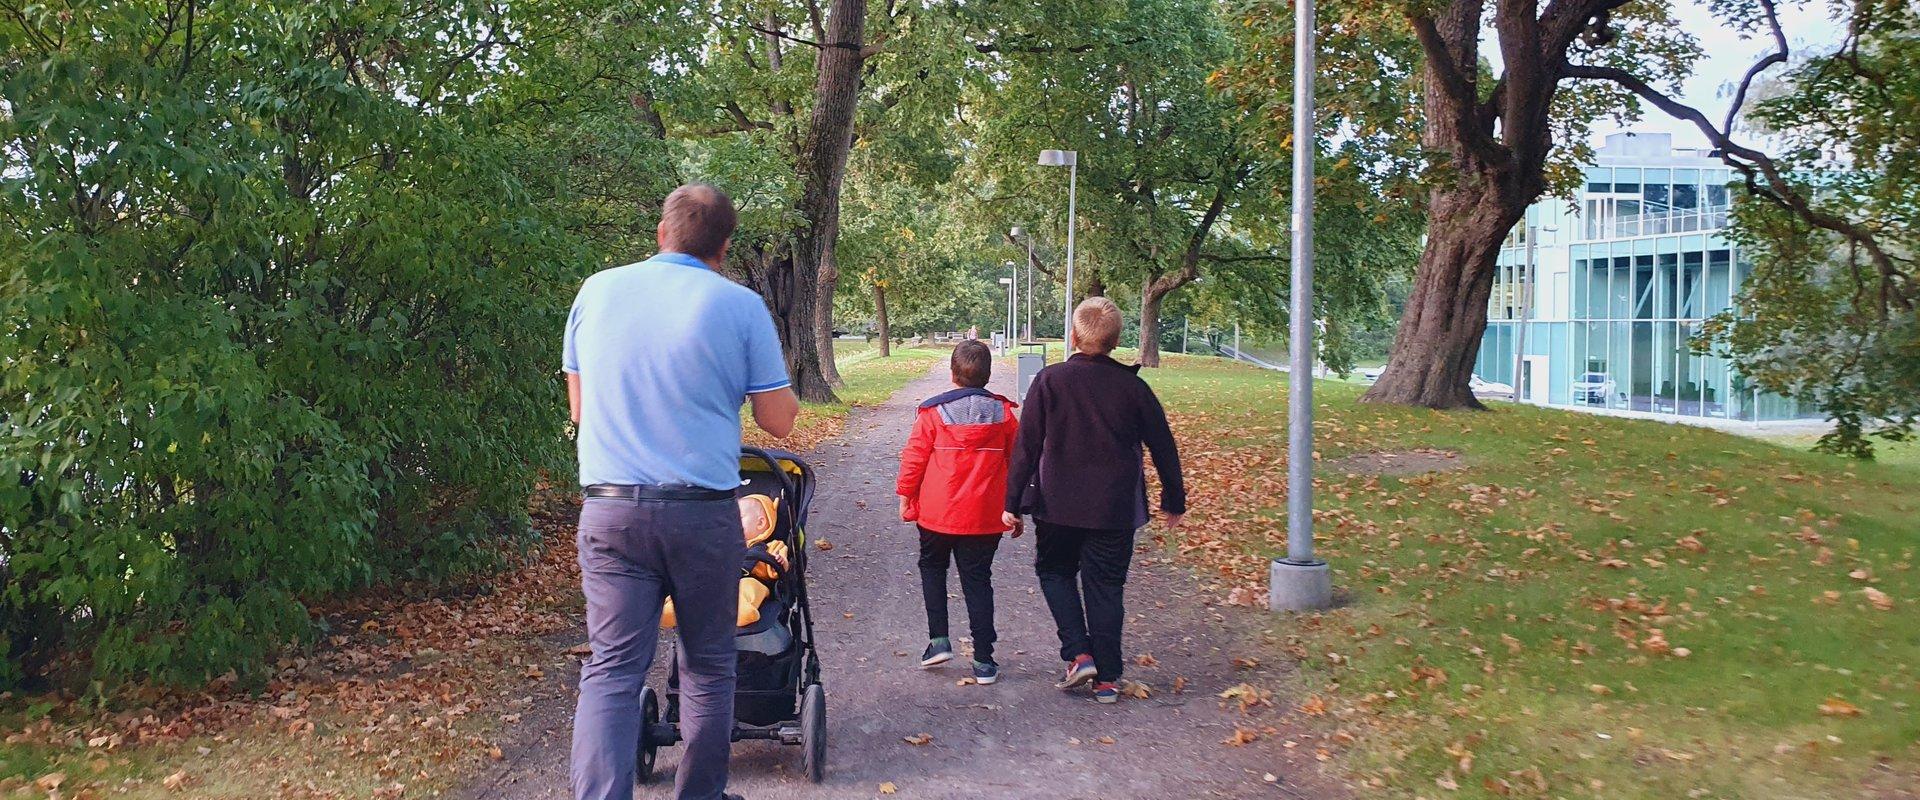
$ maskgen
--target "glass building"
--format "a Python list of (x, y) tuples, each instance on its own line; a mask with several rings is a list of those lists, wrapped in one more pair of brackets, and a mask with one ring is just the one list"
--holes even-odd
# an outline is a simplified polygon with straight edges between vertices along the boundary
[(1731, 171), (1707, 150), (1675, 149), (1668, 134), (1621, 133), (1608, 136), (1572, 202), (1551, 197), (1533, 205), (1503, 246), (1476, 372), (1485, 379), (1515, 385), (1516, 373), (1525, 377), (1521, 401), (1629, 414), (1764, 421), (1818, 417), (1815, 410), (1750, 386), (1725, 358), (1693, 354), (1690, 343), (1707, 318), (1730, 308), (1748, 270), (1734, 244), (1725, 238)]

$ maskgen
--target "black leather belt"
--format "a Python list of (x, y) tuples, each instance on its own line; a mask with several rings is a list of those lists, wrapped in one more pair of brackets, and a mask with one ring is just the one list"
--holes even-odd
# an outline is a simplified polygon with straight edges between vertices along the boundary
[(633, 500), (676, 501), (709, 501), (730, 500), (736, 498), (733, 490), (718, 490), (686, 485), (629, 485), (595, 484), (584, 487), (584, 495), (589, 498), (612, 498)]

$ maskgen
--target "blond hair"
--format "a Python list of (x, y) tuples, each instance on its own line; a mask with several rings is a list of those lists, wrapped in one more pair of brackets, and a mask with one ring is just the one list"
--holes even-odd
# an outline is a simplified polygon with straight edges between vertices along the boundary
[(1117, 347), (1122, 329), (1122, 320), (1119, 308), (1109, 299), (1103, 296), (1095, 296), (1082, 301), (1075, 309), (1073, 317), (1074, 350), (1092, 355), (1107, 355)]

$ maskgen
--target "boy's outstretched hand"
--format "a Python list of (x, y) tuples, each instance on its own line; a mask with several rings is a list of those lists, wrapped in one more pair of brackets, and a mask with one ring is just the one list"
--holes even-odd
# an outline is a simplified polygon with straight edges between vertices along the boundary
[(1166, 528), (1173, 529), (1180, 527), (1186, 514), (1182, 513), (1168, 513), (1163, 515), (1163, 523)]
[(1003, 512), (1001, 519), (1003, 524), (1011, 529), (1011, 537), (1017, 539), (1023, 534), (1023, 526), (1021, 518), (1017, 515), (1010, 512)]

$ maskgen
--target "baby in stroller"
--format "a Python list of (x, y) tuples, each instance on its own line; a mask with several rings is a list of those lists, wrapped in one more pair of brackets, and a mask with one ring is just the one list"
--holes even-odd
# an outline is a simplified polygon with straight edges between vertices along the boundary
[[(778, 499), (766, 495), (750, 494), (737, 498), (747, 551), (742, 563), (739, 585), (737, 626), (744, 628), (758, 622), (761, 616), (761, 606), (771, 594), (771, 585), (789, 566), (787, 543), (775, 538), (778, 507)], [(661, 623), (663, 628), (675, 628), (676, 622), (673, 601), (668, 599), (663, 608)]]

